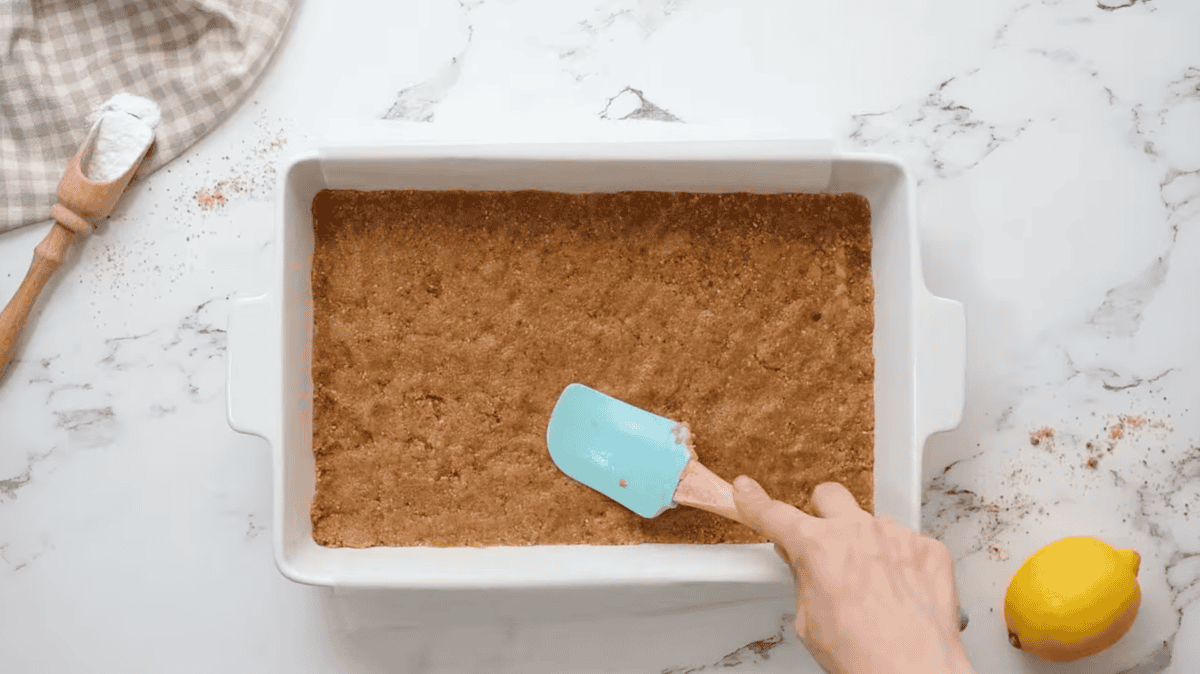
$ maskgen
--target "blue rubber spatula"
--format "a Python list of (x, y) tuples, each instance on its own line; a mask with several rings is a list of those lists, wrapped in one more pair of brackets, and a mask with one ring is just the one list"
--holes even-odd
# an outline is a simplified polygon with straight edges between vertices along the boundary
[(677, 505), (691, 506), (743, 523), (734, 504), (731, 485), (701, 464), (691, 446), (690, 433), (686, 425), (654, 414), (580, 384), (569, 384), (559, 397), (548, 424), (547, 443), (552, 460), (568, 476), (606, 495), (643, 517), (652, 518)]

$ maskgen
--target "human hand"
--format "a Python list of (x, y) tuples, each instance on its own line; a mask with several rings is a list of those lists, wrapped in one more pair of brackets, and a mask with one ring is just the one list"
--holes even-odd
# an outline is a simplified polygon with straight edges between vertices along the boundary
[(945, 545), (884, 517), (873, 516), (860, 508), (848, 490), (838, 483), (823, 483), (814, 490), (813, 501), (820, 517), (813, 517), (788, 504), (772, 500), (754, 480), (741, 475), (734, 482), (734, 500), (745, 522), (774, 541), (778, 552), (790, 566), (798, 588), (797, 634), (818, 662), (831, 674), (975, 674), (960, 639), (957, 592), (951, 555)]

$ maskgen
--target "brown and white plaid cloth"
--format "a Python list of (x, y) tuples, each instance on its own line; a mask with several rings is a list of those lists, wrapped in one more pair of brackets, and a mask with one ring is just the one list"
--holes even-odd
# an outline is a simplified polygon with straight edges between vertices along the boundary
[(56, 189), (67, 164), (85, 138), (92, 110), (118, 92), (154, 99), (163, 114), (156, 132), (156, 141), (138, 173), (141, 178), (162, 167), (215, 127), (239, 102), (263, 70), (283, 36), (296, 0), (0, 0), (0, 232), (48, 219), (48, 209), (57, 202)]

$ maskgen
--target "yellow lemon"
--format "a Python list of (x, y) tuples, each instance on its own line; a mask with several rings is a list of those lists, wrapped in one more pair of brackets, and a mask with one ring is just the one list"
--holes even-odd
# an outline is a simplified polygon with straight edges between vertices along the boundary
[(1007, 590), (1005, 602), (1005, 618), (1011, 645), (1033, 655), (1056, 662), (1072, 661), (1104, 650), (1120, 639), (1132, 626), (1141, 602), (1141, 594), (1137, 579), (1141, 556), (1136, 551), (1115, 549), (1099, 539), (1087, 536), (1062, 539), (1043, 548), (1030, 557), (1015, 574)]

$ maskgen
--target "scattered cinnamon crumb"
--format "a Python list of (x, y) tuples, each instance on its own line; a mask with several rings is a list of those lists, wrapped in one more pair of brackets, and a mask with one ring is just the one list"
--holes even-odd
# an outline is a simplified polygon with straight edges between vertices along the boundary
[(744, 648), (748, 649), (765, 659), (769, 659), (769, 651), (783, 642), (783, 636), (781, 634), (770, 638), (757, 641), (747, 644)]
[(1098, 464), (1098, 459), (1093, 456), (1088, 459), (1086, 463), (1086, 467), (1093, 469), (1097, 468)]
[(209, 191), (205, 190), (201, 190), (196, 192), (196, 200), (201, 207), (206, 210), (214, 210), (223, 206), (228, 201), (220, 191), (216, 190)]
[(1145, 418), (1141, 416), (1131, 416), (1127, 417), (1123, 417), (1122, 421), (1135, 428), (1140, 426), (1145, 423)]
[(271, 155), (279, 152), (288, 143), (288, 139), (284, 136), (282, 130), (276, 134), (273, 140), (264, 141), (261, 147), (257, 150), (256, 155), (260, 158), (266, 158)]
[(1044, 441), (1052, 440), (1054, 433), (1053, 428), (1045, 427), (1030, 434), (1030, 443), (1035, 446), (1039, 445)]
[(1124, 433), (1124, 429), (1123, 424), (1119, 423), (1114, 424), (1110, 430), (1110, 438), (1115, 439), (1119, 439), (1123, 437)]

